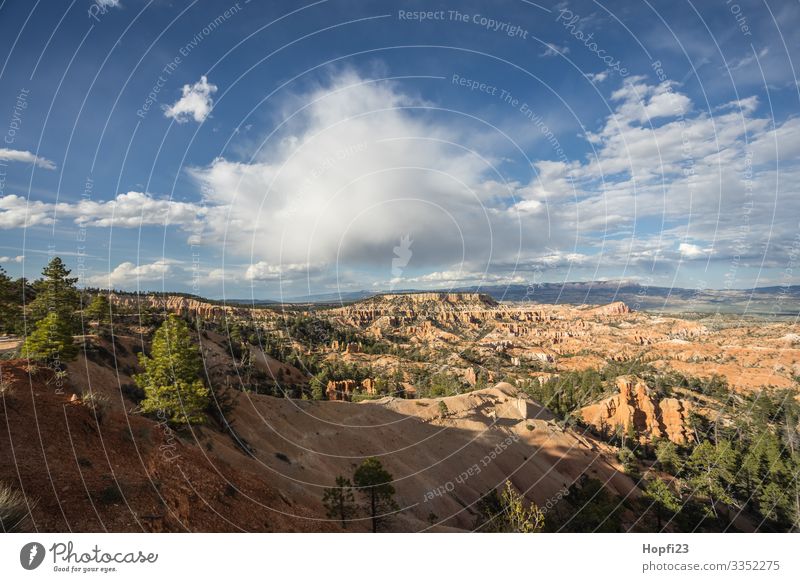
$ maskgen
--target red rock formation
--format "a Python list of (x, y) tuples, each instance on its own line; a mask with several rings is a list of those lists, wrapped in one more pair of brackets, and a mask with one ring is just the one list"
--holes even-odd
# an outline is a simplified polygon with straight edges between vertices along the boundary
[(581, 415), (584, 421), (600, 430), (614, 430), (617, 426), (626, 430), (632, 425), (642, 439), (666, 438), (678, 444), (684, 444), (688, 439), (687, 428), (688, 415), (691, 409), (691, 403), (674, 398), (658, 399), (652, 395), (646, 384), (638, 378), (627, 376), (617, 378), (619, 394), (581, 409)]
[(357, 384), (354, 380), (345, 380), (341, 381), (329, 381), (326, 390), (326, 396), (328, 400), (337, 401), (349, 401), (352, 399), (352, 395), (355, 391)]
[(377, 395), (374, 379), (368, 378), (359, 383), (354, 380), (329, 381), (326, 388), (326, 395), (328, 400), (339, 401), (351, 401), (354, 393), (359, 389), (369, 395)]
[(222, 319), (226, 317), (245, 317), (252, 318), (253, 314), (266, 315), (267, 310), (255, 310), (245, 307), (238, 307), (214, 304), (191, 297), (172, 295), (163, 296), (159, 295), (112, 294), (108, 296), (113, 305), (135, 313), (144, 309), (154, 309), (190, 317), (200, 317), (207, 320)]
[(368, 378), (363, 380), (361, 384), (362, 389), (369, 395), (376, 395), (375, 380)]
[(345, 353), (357, 353), (361, 352), (361, 344), (356, 342), (352, 342), (347, 344), (345, 349)]

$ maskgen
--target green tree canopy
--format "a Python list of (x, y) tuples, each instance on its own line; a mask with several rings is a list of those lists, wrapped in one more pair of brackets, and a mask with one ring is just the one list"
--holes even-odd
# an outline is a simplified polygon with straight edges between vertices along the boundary
[(110, 319), (111, 308), (110, 303), (106, 295), (99, 293), (93, 297), (89, 305), (85, 310), (85, 315), (88, 319), (102, 324), (108, 322)]
[(162, 414), (166, 419), (175, 424), (201, 423), (204, 419), (203, 412), (209, 405), (209, 392), (202, 380), (202, 363), (199, 351), (192, 338), (187, 324), (176, 316), (171, 314), (154, 335), (150, 358), (140, 353), (140, 363), (144, 369), (143, 373), (135, 376), (135, 383), (146, 393), (141, 405), (144, 412)]
[(5, 270), (0, 265), (0, 332), (12, 332), (16, 331), (21, 312), (20, 297), (17, 296), (16, 287), (13, 281), (7, 275)]
[(659, 466), (665, 471), (673, 475), (677, 475), (680, 471), (682, 465), (682, 461), (677, 451), (676, 445), (671, 441), (664, 439), (659, 442), (656, 446), (655, 454)]
[(311, 390), (312, 400), (326, 400), (327, 371), (323, 370), (314, 375), (311, 379), (309, 383)]
[(398, 507), (394, 499), (395, 489), (391, 483), (393, 479), (392, 475), (384, 469), (378, 458), (371, 457), (364, 460), (354, 473), (353, 482), (367, 502), (367, 509), (372, 519), (372, 531), (377, 532), (379, 526), (385, 522), (389, 513), (396, 511)]
[(22, 351), (23, 357), (33, 360), (55, 365), (72, 360), (77, 356), (78, 349), (74, 342), (70, 328), (57, 312), (52, 312), (37, 323), (32, 333), (28, 336), (23, 344)]
[(573, 532), (621, 532), (621, 523), (622, 503), (620, 499), (612, 495), (604, 486), (603, 481), (584, 475), (569, 488), (568, 503), (574, 508), (558, 531)]
[(692, 472), (690, 484), (694, 489), (696, 494), (708, 497), (712, 502), (712, 508), (716, 518), (717, 514), (716, 506), (718, 502), (729, 503), (733, 502), (730, 492), (730, 485), (734, 482), (737, 463), (737, 456), (736, 452), (728, 441), (722, 440), (715, 445), (709, 441), (704, 441), (694, 449), (689, 459), (688, 464)]
[(74, 315), (79, 306), (80, 300), (79, 294), (75, 286), (77, 278), (69, 277), (71, 272), (59, 257), (54, 257), (44, 268), (42, 272), (42, 278), (33, 284), (35, 298), (30, 307), (30, 315), (33, 321), (39, 321), (45, 318), (49, 313), (56, 312), (67, 326), (68, 324), (72, 330), (75, 324)]
[(652, 507), (656, 514), (658, 530), (661, 530), (664, 518), (671, 514), (677, 513), (681, 508), (681, 504), (680, 499), (676, 496), (665, 482), (657, 478), (655, 478), (648, 483), (644, 493), (645, 498), (651, 501)]

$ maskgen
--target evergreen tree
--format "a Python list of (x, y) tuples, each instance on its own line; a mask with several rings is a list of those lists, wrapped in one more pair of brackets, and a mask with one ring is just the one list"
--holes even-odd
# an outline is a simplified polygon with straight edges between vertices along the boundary
[(60, 363), (72, 360), (77, 356), (78, 349), (73, 340), (71, 329), (56, 312), (52, 312), (37, 323), (32, 333), (28, 336), (23, 344), (22, 351), (23, 357), (36, 361), (44, 362), (55, 367), (60, 367)]
[(584, 475), (570, 487), (567, 499), (573, 510), (560, 530), (568, 532), (619, 532), (621, 528), (621, 520), (622, 504), (620, 500), (612, 495), (598, 479)]
[(89, 305), (84, 312), (87, 318), (92, 321), (96, 321), (101, 324), (106, 323), (110, 320), (110, 303), (107, 297), (103, 293), (99, 293), (93, 297)]
[(657, 461), (661, 469), (675, 476), (680, 472), (682, 461), (678, 454), (676, 445), (671, 441), (665, 439), (660, 441), (656, 446), (655, 452)]
[(43, 278), (34, 283), (33, 288), (36, 296), (30, 307), (30, 316), (33, 321), (39, 321), (45, 318), (50, 313), (55, 312), (59, 315), (61, 320), (73, 330), (75, 329), (75, 322), (74, 313), (79, 308), (80, 300), (79, 294), (75, 286), (77, 278), (69, 277), (71, 272), (59, 257), (54, 257), (42, 271)]
[(674, 494), (666, 483), (660, 479), (655, 478), (648, 483), (644, 493), (644, 496), (651, 501), (656, 514), (658, 530), (661, 530), (664, 517), (670, 514), (674, 514), (680, 511), (681, 506), (680, 499)]
[(378, 459), (371, 457), (364, 460), (354, 473), (353, 482), (367, 502), (367, 509), (372, 519), (372, 531), (377, 533), (378, 527), (388, 518), (387, 514), (396, 511), (398, 507), (394, 499), (395, 489), (391, 483), (393, 479), (392, 475), (385, 470)]
[(777, 522), (784, 521), (786, 517), (791, 514), (791, 507), (789, 498), (781, 486), (773, 482), (769, 482), (763, 489), (759, 497), (759, 509), (762, 515), (766, 518)]
[(327, 516), (331, 519), (336, 519), (340, 520), (342, 529), (346, 529), (346, 523), (355, 513), (354, 498), (351, 481), (342, 476), (336, 477), (336, 487), (324, 489), (323, 502), (327, 510)]
[(733, 499), (729, 493), (730, 487), (734, 480), (737, 463), (737, 456), (735, 451), (728, 441), (722, 440), (715, 445), (708, 441), (704, 441), (693, 450), (688, 462), (693, 474), (690, 480), (690, 485), (694, 488), (696, 493), (708, 497), (711, 501), (711, 506), (716, 518), (718, 514), (716, 506), (718, 502), (732, 503)]
[(209, 392), (202, 380), (202, 362), (198, 348), (192, 338), (187, 323), (172, 314), (155, 333), (150, 358), (140, 353), (140, 362), (145, 372), (134, 377), (135, 383), (146, 393), (141, 405), (144, 412), (164, 414), (169, 421), (175, 424), (199, 423), (203, 421), (203, 411), (209, 406)]
[(327, 371), (323, 370), (313, 376), (310, 381), (311, 395), (313, 400), (326, 400), (327, 375)]
[(638, 476), (638, 465), (636, 457), (633, 451), (625, 445), (618, 451), (618, 458), (623, 467), (624, 472), (629, 475), (634, 477)]
[(15, 284), (7, 275), (4, 269), (0, 266), (0, 332), (15, 332), (21, 315), (21, 297), (17, 296)]

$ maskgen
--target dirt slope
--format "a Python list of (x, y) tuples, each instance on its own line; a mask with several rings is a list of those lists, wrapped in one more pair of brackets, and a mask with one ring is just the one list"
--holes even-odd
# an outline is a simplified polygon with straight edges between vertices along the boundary
[(1, 362), (0, 366), (3, 382), (13, 382), (13, 389), (0, 400), (0, 481), (24, 492), (27, 497), (36, 502), (28, 529), (42, 531), (300, 531), (326, 529), (325, 524), (289, 517), (288, 512), (311, 518), (312, 512), (295, 504), (289, 505), (265, 481), (255, 465), (243, 456), (232, 466), (197, 444), (209, 442), (210, 428), (180, 436), (156, 421), (110, 409), (99, 424), (94, 412), (77, 400), (69, 383), (59, 387), (52, 373), (45, 369), (29, 376), (21, 362)]
[[(616, 495), (639, 495), (631, 480), (619, 472), (606, 445), (557, 426), (548, 412), (507, 384), (445, 399), (406, 400), (389, 398), (365, 403), (315, 402), (239, 393), (230, 418), (234, 428), (253, 450), (250, 456), (212, 422), (192, 432), (176, 434), (163, 423), (131, 413), (132, 404), (111, 406), (99, 421), (67, 382), (59, 388), (52, 373), (44, 369), (29, 375), (21, 361), (0, 363), (3, 379), (15, 385), (0, 402), (0, 480), (37, 500), (30, 529), (49, 531), (338, 531), (338, 525), (327, 520), (321, 500), (324, 488), (332, 486), (337, 475), (351, 476), (355, 466), (368, 456), (377, 456), (394, 476), (398, 502), (403, 511), (391, 520), (391, 531), (468, 530), (474, 526), (476, 499), (508, 478), (531, 499), (543, 505), (585, 473), (602, 480)], [(94, 387), (108, 379), (98, 373), (108, 370), (90, 367)], [(351, 524), (350, 531), (368, 531), (365, 520)], [(105, 382), (103, 392), (113, 398), (116, 383)]]
[[(368, 456), (376, 456), (393, 475), (402, 512), (397, 518), (397, 529), (416, 531), (428, 527), (431, 512), (437, 517), (435, 524), (460, 529), (471, 529), (475, 521), (474, 504), (480, 495), (509, 479), (531, 499), (542, 505), (585, 473), (604, 481), (615, 494), (639, 496), (631, 480), (607, 460), (614, 458), (604, 444), (557, 426), (548, 412), (506, 383), (495, 387), (449, 398), (408, 400), (390, 398), (362, 403), (299, 401), (243, 394), (233, 417), (240, 433), (256, 450), (255, 456), (274, 477), (274, 481), (293, 498), (309, 505), (321, 497), (323, 488), (331, 486), (337, 474), (351, 476), (354, 466)], [(444, 401), (448, 411), (442, 419), (438, 400)]]

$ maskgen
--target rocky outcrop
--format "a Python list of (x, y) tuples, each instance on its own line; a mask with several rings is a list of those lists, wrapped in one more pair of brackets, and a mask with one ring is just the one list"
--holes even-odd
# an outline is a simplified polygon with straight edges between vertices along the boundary
[(499, 309), (504, 310), (494, 299), (487, 295), (476, 293), (425, 293), (394, 294), (377, 296), (350, 306), (332, 310), (331, 314), (339, 317), (345, 323), (359, 327), (366, 327), (375, 324), (396, 327), (427, 321), (434, 322), (444, 326), (461, 326), (472, 327), (481, 325), (485, 321), (495, 317), (495, 311)]
[(253, 317), (253, 313), (261, 313), (262, 310), (254, 310), (246, 308), (215, 304), (200, 300), (192, 297), (176, 295), (160, 295), (116, 294), (109, 295), (110, 302), (117, 307), (132, 313), (137, 313), (143, 310), (155, 310), (172, 313), (187, 317), (199, 317), (206, 320), (218, 320), (227, 317)]
[(328, 400), (335, 401), (351, 401), (353, 396), (357, 392), (363, 392), (369, 395), (377, 395), (375, 380), (368, 378), (359, 383), (355, 380), (329, 381), (326, 387), (326, 396)]
[(592, 315), (609, 316), (623, 315), (631, 313), (631, 309), (622, 301), (618, 301), (606, 305), (590, 309), (587, 313)]
[(328, 382), (326, 389), (326, 396), (328, 400), (335, 401), (350, 401), (357, 386), (356, 380), (352, 380), (334, 381), (332, 380)]
[(602, 432), (612, 432), (619, 427), (626, 431), (632, 426), (643, 441), (658, 438), (666, 438), (678, 444), (686, 444), (688, 437), (688, 417), (692, 406), (689, 402), (674, 398), (659, 399), (653, 395), (643, 380), (630, 376), (622, 376), (617, 379), (618, 394), (595, 404), (583, 408), (580, 412), (584, 421)]

